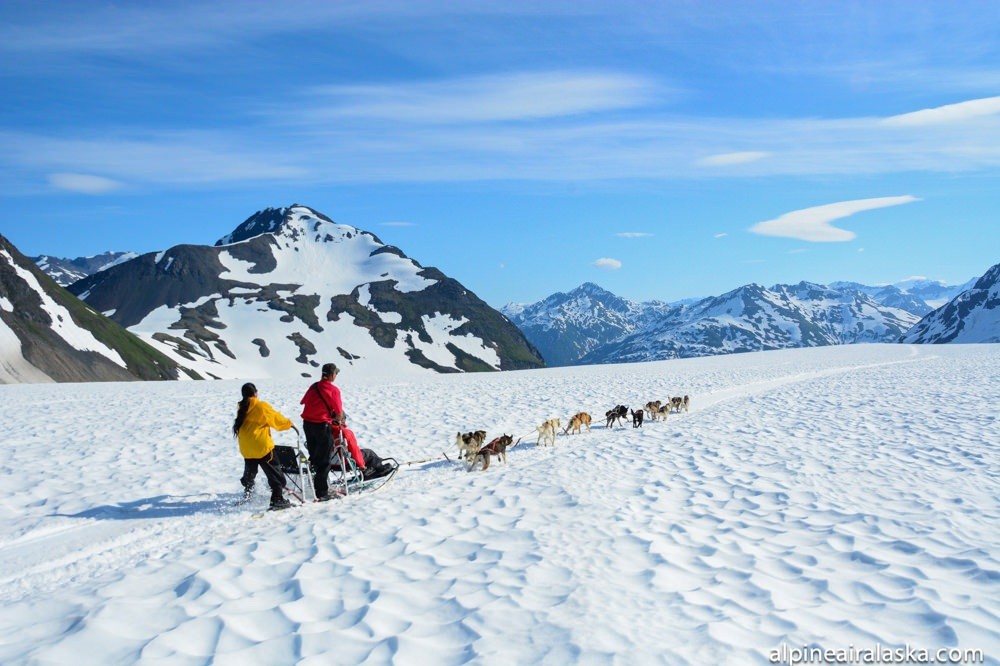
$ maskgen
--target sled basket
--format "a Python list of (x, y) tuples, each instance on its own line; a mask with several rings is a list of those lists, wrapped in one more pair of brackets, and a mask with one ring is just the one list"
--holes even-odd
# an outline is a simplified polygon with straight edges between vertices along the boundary
[(274, 446), (274, 454), (277, 467), (284, 474), (286, 485), (284, 493), (300, 503), (311, 502), (315, 500), (315, 491), (313, 481), (313, 476), (308, 457), (302, 446), (301, 439), (297, 437), (295, 447), (278, 445)]

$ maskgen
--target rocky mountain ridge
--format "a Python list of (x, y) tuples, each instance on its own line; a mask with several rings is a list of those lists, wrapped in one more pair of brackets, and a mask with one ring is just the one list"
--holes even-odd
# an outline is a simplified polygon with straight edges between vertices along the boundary
[(118, 381), (142, 379), (177, 379), (182, 371), (178, 365), (113, 322), (90, 309), (60, 286), (4, 237), (0, 235), (0, 383)]
[(542, 358), (514, 325), (455, 280), (406, 256), (401, 249), (383, 243), (372, 233), (338, 223), (305, 205), (260, 210), (212, 246), (179, 245), (158, 253), (147, 253), (72, 284), (69, 290), (184, 366), (216, 378), (313, 376), (321, 363), (330, 361), (381, 374), (421, 371), (449, 372), (541, 368)]

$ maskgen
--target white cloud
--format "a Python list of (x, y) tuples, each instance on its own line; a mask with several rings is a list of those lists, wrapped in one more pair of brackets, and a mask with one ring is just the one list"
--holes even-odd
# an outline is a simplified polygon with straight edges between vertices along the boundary
[[(750, 177), (793, 175), (797, 177), (848, 174), (857, 178), (879, 173), (988, 171), (1000, 168), (1000, 123), (995, 115), (937, 127), (889, 125), (877, 118), (747, 120), (743, 119), (621, 116), (595, 112), (602, 108), (596, 96), (586, 103), (547, 106), (524, 100), (494, 112), (480, 107), (490, 96), (485, 93), (451, 116), (468, 122), (398, 122), (379, 117), (343, 116), (335, 119), (322, 115), (349, 103), (368, 104), (379, 100), (302, 97), (290, 112), (287, 104), (257, 107), (231, 126), (206, 130), (169, 131), (114, 128), (95, 134), (82, 129), (74, 136), (0, 131), (0, 172), (24, 175), (22, 181), (0, 180), (0, 191), (27, 192), (50, 173), (97, 173), (136, 187), (188, 184), (283, 182), (312, 183), (458, 182), (514, 179), (526, 181), (573, 182), (603, 180), (730, 177), (734, 171)], [(770, 156), (735, 167), (695, 168), (693, 163), (717, 145), (760, 145)], [(530, 120), (530, 115), (573, 111), (594, 110), (595, 114)], [(431, 115), (433, 105), (420, 112)]]
[(411, 123), (486, 122), (551, 118), (638, 107), (651, 100), (656, 86), (650, 80), (629, 74), (573, 71), (551, 71), (547, 72), (523, 72), (449, 80), (385, 85), (325, 86), (307, 91), (311, 99), (320, 94), (324, 99), (319, 106), (305, 112), (307, 118), (353, 117)]
[(654, 235), (652, 233), (644, 232), (621, 232), (616, 234), (617, 237), (628, 238), (640, 238), (651, 237)]
[(892, 116), (884, 119), (883, 124), (898, 126), (915, 126), (936, 125), (962, 122), (967, 120), (1000, 114), (1000, 96), (978, 99)]
[(411, 227), (416, 226), (415, 223), (406, 221), (388, 221), (380, 223), (380, 226), (397, 227)]
[(715, 233), (713, 237), (717, 239), (723, 238), (728, 236), (728, 233), (724, 232), (719, 232), (721, 233)]
[(769, 236), (785, 237), (812, 242), (835, 242), (852, 240), (856, 236), (853, 232), (832, 226), (830, 222), (864, 211), (914, 202), (920, 199), (909, 195), (865, 199), (840, 202), (789, 212), (777, 218), (754, 224), (749, 230), (753, 233)]
[(610, 258), (599, 258), (591, 264), (596, 267), (608, 270), (616, 270), (622, 268), (622, 262), (616, 259)]
[(768, 157), (771, 153), (760, 151), (746, 151), (742, 152), (737, 152), (717, 154), (701, 158), (696, 161), (697, 166), (706, 166), (710, 167), (719, 166), (730, 166), (754, 162)]
[(99, 176), (74, 173), (52, 173), (48, 178), (50, 184), (55, 188), (83, 194), (103, 194), (120, 188), (123, 184), (118, 181)]

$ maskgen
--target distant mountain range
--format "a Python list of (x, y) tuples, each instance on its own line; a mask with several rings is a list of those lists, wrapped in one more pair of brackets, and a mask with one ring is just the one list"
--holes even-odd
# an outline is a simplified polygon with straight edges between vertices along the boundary
[(141, 255), (100, 271), (70, 285), (71, 292), (183, 366), (211, 378), (315, 376), (321, 363), (331, 361), (371, 373), (444, 372), (524, 369), (543, 366), (542, 358), (513, 324), (455, 280), (432, 268), (426, 268), (369, 232), (341, 224), (306, 206), (294, 205), (288, 208), (268, 208), (253, 215), (212, 246), (179, 245), (162, 252)]
[(0, 383), (79, 382), (113, 380), (160, 379), (177, 379), (182, 371), (178, 365), (115, 323), (93, 311), (65, 290), (20, 252), (4, 237), (0, 235)]
[(29, 258), (59, 284), (65, 287), (88, 276), (138, 256), (135, 252), (109, 252), (94, 256), (74, 258), (75, 259), (58, 258), (45, 255)]
[(928, 300), (948, 302), (975, 282), (955, 286), (924, 280), (915, 280), (895, 285), (869, 286), (847, 282), (820, 285), (804, 282), (794, 285), (746, 285), (717, 297), (688, 300), (672, 304), (656, 301), (635, 304), (589, 282), (568, 293), (557, 293), (531, 305), (508, 304), (501, 310), (521, 329), (550, 365), (565, 365), (644, 361), (776, 349), (867, 342), (896, 342), (935, 308)]
[[(529, 305), (509, 304), (498, 313), (455, 280), (406, 256), (368, 232), (338, 223), (306, 206), (260, 210), (212, 246), (182, 245), (142, 256), (118, 251), (81, 259), (26, 258), (0, 236), (0, 382), (314, 376), (319, 365), (330, 360), (368, 375), (522, 369), (564, 365), (644, 361), (785, 348), (868, 342), (1000, 342), (1000, 265), (962, 286), (917, 279), (891, 285), (871, 286), (849, 282), (765, 286), (749, 284), (722, 295), (674, 302), (631, 302), (590, 283)], [(53, 279), (67, 280), (82, 274), (64, 290)]]

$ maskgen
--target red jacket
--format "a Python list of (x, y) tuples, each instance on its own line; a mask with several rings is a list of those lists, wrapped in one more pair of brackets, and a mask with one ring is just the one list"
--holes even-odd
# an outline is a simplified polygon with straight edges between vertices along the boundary
[[(338, 387), (328, 380), (322, 379), (315, 384), (309, 387), (300, 402), (304, 406), (301, 416), (304, 421), (319, 423), (332, 423), (331, 410), (339, 415), (343, 415), (341, 393)], [(345, 438), (350, 453), (358, 467), (365, 469), (364, 458), (353, 432), (346, 427), (333, 426), (332, 433), (335, 438), (341, 429)], [(316, 389), (323, 394), (322, 400)]]
[(302, 420), (317, 423), (332, 423), (331, 412), (342, 414), (343, 410), (340, 389), (328, 380), (322, 379), (309, 387), (299, 403), (304, 405), (301, 415)]

